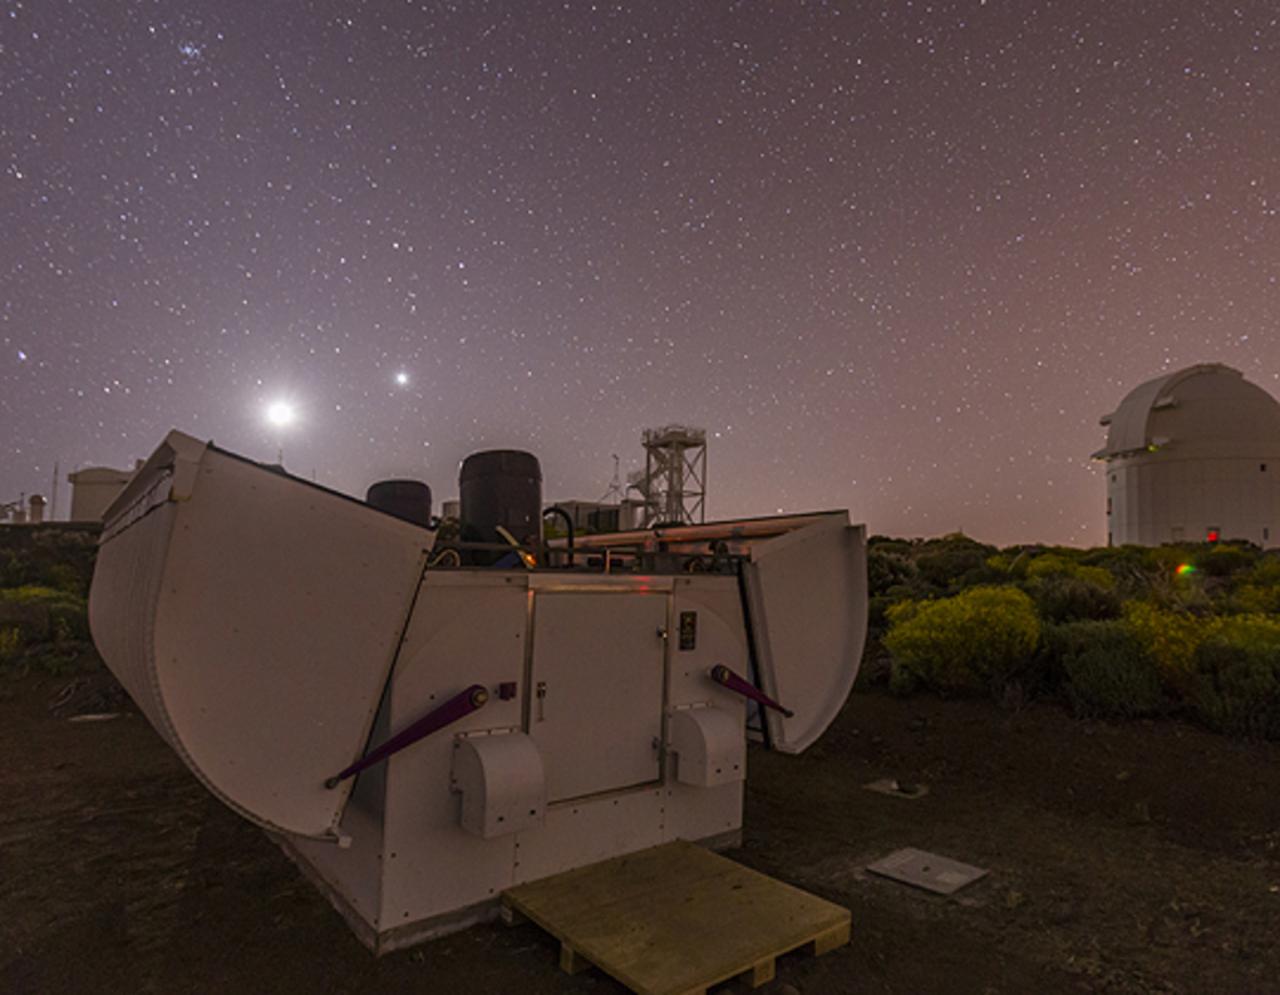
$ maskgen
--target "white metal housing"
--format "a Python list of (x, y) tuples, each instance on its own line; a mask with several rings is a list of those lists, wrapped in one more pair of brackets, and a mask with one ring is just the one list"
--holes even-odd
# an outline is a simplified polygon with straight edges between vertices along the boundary
[[(798, 752), (818, 737), (843, 703), (856, 673), (865, 625), (864, 533), (842, 513), (695, 526), (744, 558), (741, 572), (606, 572), (584, 563), (574, 570), (441, 569), (429, 566), (435, 534), (342, 496), (174, 431), (108, 512), (89, 604), (93, 631), (104, 658), (163, 736), (212, 792), (241, 814), (270, 830), (376, 951), (387, 950), (491, 916), (502, 889), (677, 838), (730, 843), (741, 830), (747, 701), (709, 676), (716, 665), (726, 666), (793, 710), (789, 719), (770, 711), (762, 733), (779, 749)], [(434, 733), (330, 789), (325, 782), (392, 736), (477, 686), (483, 704)], [(700, 539), (665, 531), (664, 545), (696, 547)]]

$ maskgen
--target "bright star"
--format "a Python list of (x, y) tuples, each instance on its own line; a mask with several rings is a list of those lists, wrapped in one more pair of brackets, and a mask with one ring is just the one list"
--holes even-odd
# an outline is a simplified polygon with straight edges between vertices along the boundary
[(395, 373), (394, 376), (395, 383), (400, 386), (404, 386), (408, 384), (409, 380), (409, 375), (403, 370)]
[(296, 413), (294, 407), (288, 402), (283, 400), (277, 400), (268, 405), (265, 412), (267, 420), (276, 427), (284, 427), (295, 421)]

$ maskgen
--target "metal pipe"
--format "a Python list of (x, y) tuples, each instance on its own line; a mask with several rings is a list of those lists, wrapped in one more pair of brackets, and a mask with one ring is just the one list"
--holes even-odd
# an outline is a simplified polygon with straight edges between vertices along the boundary
[[(769, 537), (786, 533), (835, 515), (845, 516), (846, 512), (817, 512), (803, 515), (775, 516), (707, 523), (699, 525), (672, 526), (578, 537), (577, 544), (578, 549), (591, 550), (622, 546), (634, 546), (648, 549), (660, 542), (674, 543)], [(554, 540), (547, 544), (553, 548), (560, 548), (561, 540)]]
[(573, 519), (566, 510), (559, 506), (553, 505), (543, 510), (543, 518), (549, 515), (559, 515), (565, 523), (567, 532), (567, 558), (566, 565), (570, 568), (574, 566), (575, 530)]
[(794, 716), (794, 712), (786, 708), (778, 702), (768, 696), (724, 665), (716, 665), (711, 668), (710, 677), (719, 684), (758, 703), (763, 706), (774, 709), (789, 718)]
[(483, 685), (474, 684), (445, 702), (392, 737), (335, 776), (326, 779), (325, 786), (330, 789), (335, 788), (339, 783), (479, 709), (488, 701), (489, 693)]

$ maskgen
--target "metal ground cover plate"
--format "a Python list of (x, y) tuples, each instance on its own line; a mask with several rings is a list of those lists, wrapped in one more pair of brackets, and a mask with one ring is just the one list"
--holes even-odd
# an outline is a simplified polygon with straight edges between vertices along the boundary
[(864, 789), (884, 795), (911, 800), (916, 800), (929, 795), (929, 785), (912, 782), (903, 782), (890, 778), (884, 778), (863, 785)]
[(989, 870), (912, 848), (903, 848), (866, 867), (870, 872), (939, 894), (949, 895), (988, 874)]

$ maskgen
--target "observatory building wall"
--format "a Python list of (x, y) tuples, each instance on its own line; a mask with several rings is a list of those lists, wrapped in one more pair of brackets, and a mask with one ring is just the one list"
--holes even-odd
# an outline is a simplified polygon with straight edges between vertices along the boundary
[(1264, 390), (1244, 379), (1240, 372), (1214, 363), (1191, 367), (1142, 384), (1127, 395), (1117, 411), (1101, 420), (1109, 429), (1107, 446), (1093, 455), (1107, 463), (1107, 523), (1109, 544), (1159, 545), (1165, 543), (1244, 539), (1264, 547), (1280, 544), (1280, 404)]

